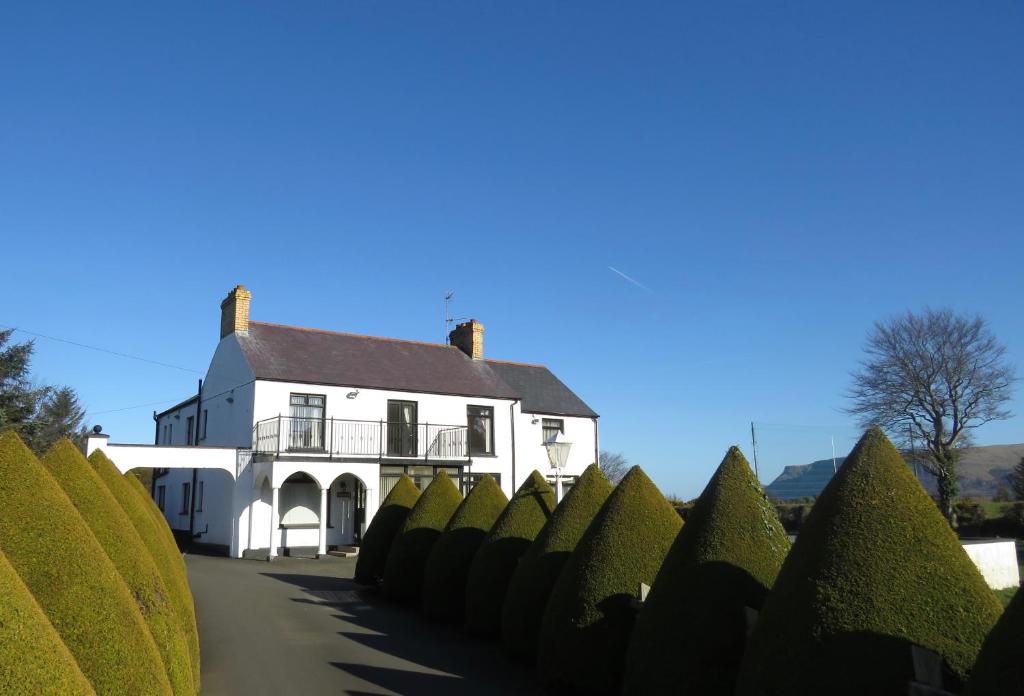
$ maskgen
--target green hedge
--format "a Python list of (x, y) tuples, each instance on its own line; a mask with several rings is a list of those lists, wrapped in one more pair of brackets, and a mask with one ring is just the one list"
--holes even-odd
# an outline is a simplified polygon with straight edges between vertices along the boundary
[(181, 555), (164, 517), (135, 476), (122, 475), (102, 451), (98, 450), (90, 454), (89, 461), (134, 526), (171, 594), (172, 601), (188, 643), (193, 680), (198, 691), (201, 672), (198, 637), (193, 599)]
[(983, 643), (966, 690), (966, 696), (997, 696), (1018, 695), (1024, 693), (1024, 590), (1018, 590), (998, 621)]
[(480, 635), (497, 635), (500, 630), (502, 608), (510, 581), (519, 560), (547, 521), (555, 506), (555, 494), (540, 472), (533, 471), (516, 492), (480, 546), (470, 569), (466, 590), (465, 627), (470, 632)]
[(595, 463), (588, 467), (554, 510), (550, 518), (521, 558), (510, 581), (502, 611), (501, 629), (503, 643), (510, 654), (531, 660), (535, 657), (541, 622), (550, 593), (565, 563), (589, 525), (614, 488)]
[(37, 696), (41, 694), (58, 694), (72, 696), (94, 696), (94, 691), (66, 646), (24, 583), (0, 550), (0, 693), (10, 696)]
[(460, 621), (463, 616), (467, 579), (471, 563), (480, 545), (502, 511), (508, 503), (508, 499), (491, 476), (487, 474), (476, 484), (453, 515), (431, 551), (426, 567), (423, 592), (423, 610), (428, 616), (441, 620)]
[(419, 498), (395, 538), (387, 559), (382, 586), (385, 596), (397, 601), (418, 603), (421, 599), (425, 567), (433, 546), (462, 500), (461, 494), (443, 470), (430, 483)]
[(188, 643), (170, 594), (153, 560), (129, 518), (81, 452), (69, 441), (65, 439), (55, 444), (44, 456), (41, 461), (59, 483), (115, 566), (131, 592), (161, 655), (174, 694), (195, 694)]
[(126, 584), (58, 483), (13, 432), (0, 435), (0, 547), (67, 646), (97, 693), (154, 694), (171, 695), (171, 688), (157, 648)]
[(566, 563), (550, 596), (542, 623), (538, 651), (538, 670), (541, 680), (552, 687), (567, 687), (586, 693), (615, 694), (619, 692), (626, 650), (635, 615), (632, 600), (637, 594), (640, 583), (651, 584), (682, 525), (681, 518), (639, 467), (633, 467), (609, 496)]
[(738, 681), (737, 696), (772, 696), (827, 693), (839, 696), (869, 694), (903, 696), (913, 675), (910, 647), (913, 643), (943, 656), (953, 674), (950, 690), (956, 690), (971, 668), (984, 638), (1000, 614), (1000, 605), (941, 514), (897, 451), (880, 430), (869, 429), (819, 497), (775, 583), (748, 644)]
[(746, 607), (760, 609), (790, 548), (788, 538), (758, 481), (738, 447), (730, 449), (693, 508), (664, 561), (639, 614), (627, 654), (623, 693), (628, 695), (733, 696), (736, 676), (746, 643)]
[(361, 541), (354, 576), (355, 582), (365, 585), (378, 585), (383, 577), (388, 555), (394, 540), (420, 495), (419, 491), (409, 476), (403, 474), (387, 496), (374, 516)]

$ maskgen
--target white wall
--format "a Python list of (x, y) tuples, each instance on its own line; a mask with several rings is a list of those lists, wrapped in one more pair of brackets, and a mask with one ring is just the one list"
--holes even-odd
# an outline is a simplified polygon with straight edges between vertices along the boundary
[[(418, 423), (467, 426), (467, 406), (471, 405), (492, 407), (494, 411), (494, 447), (496, 456), (472, 456), (472, 472), (502, 473), (502, 486), (510, 496), (515, 486), (511, 479), (511, 439), (510, 400), (493, 399), (370, 389), (360, 389), (357, 398), (350, 399), (345, 396), (356, 389), (348, 387), (265, 381), (261, 380), (255, 383), (255, 408), (254, 417), (256, 421), (289, 415), (289, 397), (293, 393), (325, 394), (325, 413), (327, 418), (374, 421), (387, 420), (387, 400), (417, 401)], [(370, 488), (377, 488), (377, 481), (363, 481)]]
[(235, 334), (229, 334), (220, 341), (209, 366), (203, 386), (203, 398), (202, 409), (208, 412), (206, 437), (200, 441), (201, 445), (212, 446), (251, 447), (254, 405), (254, 376), (246, 361)]
[(595, 462), (595, 452), (597, 425), (597, 419), (556, 415), (525, 413), (521, 411), (518, 402), (516, 408), (516, 469), (517, 487), (534, 469), (548, 477), (552, 472), (543, 442), (543, 418), (561, 419), (564, 424), (564, 438), (572, 443), (567, 464), (562, 474), (566, 476), (580, 476), (586, 467)]

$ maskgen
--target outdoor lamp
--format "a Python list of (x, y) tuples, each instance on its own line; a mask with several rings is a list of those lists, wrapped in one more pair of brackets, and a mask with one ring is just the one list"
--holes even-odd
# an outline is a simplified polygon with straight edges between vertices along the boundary
[(556, 501), (560, 502), (562, 497), (561, 472), (567, 462), (572, 443), (566, 440), (562, 432), (558, 432), (544, 443), (547, 453), (550, 465), (555, 472), (556, 496)]

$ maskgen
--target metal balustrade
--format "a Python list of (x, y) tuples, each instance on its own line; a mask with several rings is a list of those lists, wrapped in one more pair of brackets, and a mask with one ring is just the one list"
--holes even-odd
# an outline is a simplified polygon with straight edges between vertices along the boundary
[(307, 453), (334, 456), (357, 456), (439, 460), (469, 459), (468, 426), (416, 423), (280, 416), (257, 422), (253, 430), (253, 454)]

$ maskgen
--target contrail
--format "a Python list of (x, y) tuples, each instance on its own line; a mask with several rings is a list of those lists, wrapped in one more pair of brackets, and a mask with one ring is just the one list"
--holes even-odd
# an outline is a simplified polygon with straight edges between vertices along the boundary
[(648, 292), (652, 293), (655, 291), (626, 274), (611, 266), (608, 266), (608, 269), (630, 283)]

